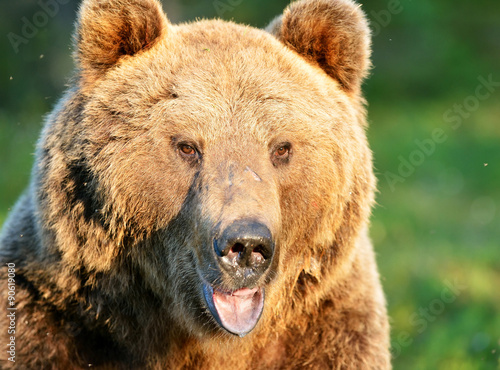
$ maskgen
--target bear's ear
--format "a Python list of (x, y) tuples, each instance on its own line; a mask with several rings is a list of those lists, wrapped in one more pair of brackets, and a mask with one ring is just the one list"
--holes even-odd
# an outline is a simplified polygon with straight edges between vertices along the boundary
[(87, 81), (93, 81), (101, 76), (121, 58), (126, 55), (133, 55), (152, 46), (168, 28), (168, 21), (159, 2), (155, 0), (84, 0), (80, 7), (74, 37), (74, 57), (82, 78)]
[(310, 62), (320, 66), (328, 75), (337, 80), (347, 92), (359, 92), (363, 78), (367, 75), (370, 65), (370, 46), (371, 42), (368, 24), (359, 5), (349, 0), (301, 0), (290, 4), (282, 15), (273, 20), (266, 30), (271, 33), (288, 47), (295, 51)]

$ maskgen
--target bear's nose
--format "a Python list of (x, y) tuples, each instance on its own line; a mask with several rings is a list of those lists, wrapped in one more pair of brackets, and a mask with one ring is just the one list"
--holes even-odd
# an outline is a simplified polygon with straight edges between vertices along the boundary
[(256, 281), (267, 269), (270, 265), (274, 252), (274, 245), (271, 233), (267, 226), (259, 222), (252, 220), (240, 220), (234, 222), (227, 227), (218, 238), (214, 238), (214, 248), (221, 267), (246, 285), (250, 285)]

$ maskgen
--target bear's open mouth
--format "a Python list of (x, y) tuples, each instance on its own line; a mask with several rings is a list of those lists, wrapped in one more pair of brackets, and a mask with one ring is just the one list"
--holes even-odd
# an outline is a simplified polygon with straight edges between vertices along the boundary
[(231, 333), (242, 337), (249, 333), (255, 326), (259, 320), (263, 310), (264, 300), (264, 289), (256, 287), (252, 289), (244, 288), (229, 292), (216, 289), (204, 282), (203, 287), (203, 293), (209, 309), (211, 313), (218, 323), (226, 330)]

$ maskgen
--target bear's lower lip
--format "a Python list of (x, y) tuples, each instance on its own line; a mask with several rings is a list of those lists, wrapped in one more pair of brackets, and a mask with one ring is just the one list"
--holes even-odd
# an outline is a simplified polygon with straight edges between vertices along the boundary
[(251, 289), (245, 288), (230, 292), (225, 292), (214, 288), (205, 282), (203, 285), (203, 291), (206, 302), (211, 313), (221, 327), (231, 333), (242, 337), (249, 333), (255, 326), (259, 320), (263, 310), (264, 300), (264, 288), (255, 288)]

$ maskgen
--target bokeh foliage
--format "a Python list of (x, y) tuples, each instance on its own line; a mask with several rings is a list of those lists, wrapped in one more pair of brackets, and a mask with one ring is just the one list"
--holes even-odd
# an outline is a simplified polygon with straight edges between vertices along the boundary
[[(391, 317), (395, 369), (499, 369), (500, 346), (500, 87), (493, 84), (488, 98), (478, 98), (477, 91), (480, 76), (500, 83), (500, 4), (497, 0), (459, 1), (368, 0), (362, 5), (374, 28), (372, 76), (365, 85), (369, 106), (369, 138), (372, 146), (379, 183), (378, 207), (374, 210), (372, 232)], [(67, 0), (16, 51), (9, 40), (13, 33), (21, 36), (25, 18), (30, 22), (42, 8), (37, 1), (20, 0), (3, 7), (0, 17), (0, 214), (0, 225), (28, 181), (34, 148), (44, 116), (54, 105), (61, 94), (71, 73), (71, 34), (78, 3)], [(164, 0), (164, 7), (173, 23), (217, 16), (262, 28), (287, 5), (287, 0)], [(433, 131), (441, 129), (445, 139), (431, 144)], [(457, 106), (464, 105), (461, 113), (452, 113)], [(455, 121), (445, 117), (451, 111)]]

